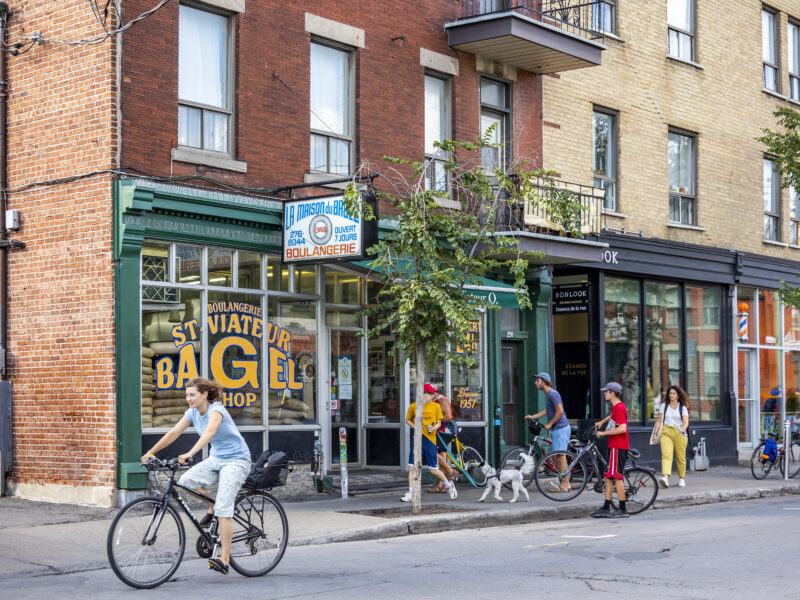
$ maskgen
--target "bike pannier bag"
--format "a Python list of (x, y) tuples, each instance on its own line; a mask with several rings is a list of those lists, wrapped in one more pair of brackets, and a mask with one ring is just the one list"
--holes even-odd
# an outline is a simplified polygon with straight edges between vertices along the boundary
[(250, 474), (244, 484), (244, 488), (267, 489), (285, 485), (290, 468), (289, 462), (286, 453), (279, 451), (266, 450), (253, 465)]

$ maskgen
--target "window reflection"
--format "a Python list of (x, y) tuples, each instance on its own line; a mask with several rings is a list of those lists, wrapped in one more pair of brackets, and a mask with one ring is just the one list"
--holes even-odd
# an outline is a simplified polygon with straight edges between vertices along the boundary
[(639, 331), (639, 319), (640, 299), (639, 282), (635, 280), (606, 277), (604, 291), (605, 359), (605, 381), (619, 382), (623, 389), (623, 401), (628, 409), (629, 421), (640, 420), (642, 415), (640, 399)]
[(706, 288), (686, 285), (687, 323), (687, 383), (686, 390), (691, 400), (692, 419), (703, 420), (721, 420), (721, 388), (719, 322), (720, 289), (714, 288)]
[(680, 284), (645, 282), (647, 321), (646, 325), (647, 389), (647, 414), (649, 419), (656, 419), (658, 412), (658, 408), (665, 400), (668, 387), (674, 384), (681, 385), (681, 345), (682, 339)]

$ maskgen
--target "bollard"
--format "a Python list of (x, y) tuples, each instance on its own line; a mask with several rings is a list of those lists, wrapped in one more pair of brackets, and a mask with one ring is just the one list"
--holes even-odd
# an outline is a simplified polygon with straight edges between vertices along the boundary
[(347, 432), (345, 427), (339, 427), (340, 463), (341, 493), (343, 499), (348, 499), (348, 484), (347, 461)]
[(784, 423), (784, 454), (783, 458), (784, 460), (784, 480), (789, 480), (789, 458), (791, 451), (791, 421), (787, 418)]

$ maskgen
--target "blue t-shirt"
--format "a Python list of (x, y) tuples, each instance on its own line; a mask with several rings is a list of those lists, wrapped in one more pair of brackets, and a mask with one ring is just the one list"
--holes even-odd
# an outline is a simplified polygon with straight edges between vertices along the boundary
[(251, 460), (250, 451), (229, 413), (219, 401), (211, 404), (204, 415), (195, 408), (189, 408), (184, 415), (192, 424), (201, 437), (209, 425), (209, 418), (212, 412), (219, 412), (222, 416), (222, 420), (210, 442), (211, 446), (210, 456), (221, 460), (242, 459)]
[[(560, 394), (555, 389), (551, 389), (546, 395), (546, 411), (548, 422), (552, 420), (555, 415), (557, 405), (562, 405), (562, 411), (563, 409), (563, 403)], [(569, 425), (565, 412), (564, 411), (559, 419), (550, 429), (554, 430), (560, 429)]]

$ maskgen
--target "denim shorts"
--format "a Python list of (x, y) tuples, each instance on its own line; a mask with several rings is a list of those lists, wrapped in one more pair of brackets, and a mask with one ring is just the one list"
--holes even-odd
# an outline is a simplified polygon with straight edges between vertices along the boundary
[[(424, 436), (422, 438), (422, 468), (438, 469), (438, 457), (436, 445)], [(409, 466), (413, 466), (414, 462), (414, 452), (413, 445), (414, 441), (412, 436), (409, 457)]]
[(551, 430), (552, 446), (552, 451), (566, 451), (569, 442), (571, 430), (570, 426), (564, 426), (558, 429)]
[(250, 473), (251, 461), (247, 459), (234, 459), (224, 460), (213, 457), (209, 458), (193, 466), (181, 476), (179, 481), (181, 485), (193, 490), (204, 488), (219, 482), (214, 508), (214, 514), (218, 517), (229, 518), (233, 516), (235, 499), (244, 482)]

